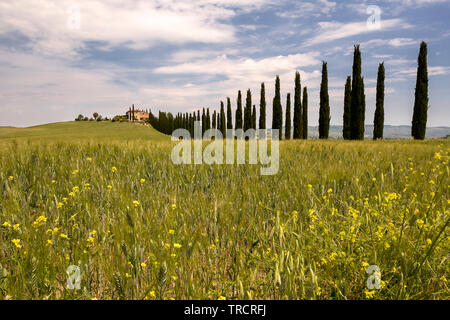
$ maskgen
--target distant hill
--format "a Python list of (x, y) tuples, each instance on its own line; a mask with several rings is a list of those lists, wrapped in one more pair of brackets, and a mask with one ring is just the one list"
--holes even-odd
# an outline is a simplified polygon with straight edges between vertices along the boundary
[(150, 140), (154, 141), (163, 140), (170, 140), (169, 136), (160, 133), (150, 126), (146, 126), (137, 124), (113, 122), (62, 122), (24, 128), (0, 128), (0, 140), (17, 139), (59, 141), (90, 140), (101, 142), (105, 141), (118, 140), (132, 141), (137, 140)]
[[(386, 125), (384, 128), (384, 139), (410, 139), (411, 135), (411, 126), (396, 126)], [(437, 138), (445, 138), (450, 135), (450, 127), (429, 127), (426, 131), (426, 139)], [(342, 139), (342, 126), (330, 126), (330, 138)], [(365, 125), (365, 133), (366, 139), (371, 139), (373, 132), (373, 125)], [(318, 127), (309, 127), (309, 136), (314, 138), (318, 138)]]

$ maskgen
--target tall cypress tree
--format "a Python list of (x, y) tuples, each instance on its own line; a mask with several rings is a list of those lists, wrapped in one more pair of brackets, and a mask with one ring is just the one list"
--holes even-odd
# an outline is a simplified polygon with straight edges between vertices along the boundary
[(320, 91), (320, 99), (319, 122), (319, 139), (328, 139), (329, 135), (330, 113), (329, 99), (328, 88), (328, 79), (327, 64), (324, 60), (322, 68), (322, 79)]
[(249, 88), (247, 91), (246, 99), (246, 103), (244, 111), (244, 131), (246, 131), (251, 128), (252, 107), (252, 103), (251, 92)]
[(227, 97), (227, 129), (233, 129), (232, 121), (232, 117), (231, 102), (229, 97)]
[(428, 82), (427, 59), (427, 44), (422, 41), (418, 58), (418, 64), (416, 84), (415, 93), (415, 97), (413, 117), (412, 124), (412, 135), (414, 139), (419, 140), (425, 140), (428, 106), (429, 99), (428, 94)]
[(303, 89), (303, 93), (302, 112), (302, 122), (303, 128), (302, 132), (303, 136), (303, 139), (308, 139), (308, 98), (307, 87), (304, 87)]
[(301, 92), (301, 84), (300, 73), (297, 71), (295, 75), (295, 84), (294, 101), (294, 105), (293, 128), (294, 126), (293, 133), (293, 138), (296, 139), (302, 139), (303, 137), (303, 123), (302, 125), (303, 119), (302, 115)]
[(265, 84), (263, 83), (261, 83), (260, 102), (260, 112), (259, 125), (259, 129), (266, 129), (266, 109), (265, 90)]
[(238, 92), (237, 105), (237, 109), (235, 115), (236, 118), (235, 123), (235, 129), (241, 129), (243, 128), (242, 117), (242, 97), (240, 89)]
[(207, 108), (206, 117), (206, 130), (212, 129), (211, 128), (211, 121), (209, 108)]
[(359, 45), (355, 45), (354, 50), (353, 72), (352, 79), (351, 102), (351, 139), (356, 140), (364, 140), (364, 128), (365, 112), (364, 91), (363, 80), (361, 74), (361, 54)]
[(212, 129), (217, 129), (216, 116), (216, 111), (214, 110), (212, 118)]
[(225, 113), (224, 106), (223, 102), (221, 102), (220, 119), (220, 131), (221, 131), (224, 136), (226, 132), (226, 118)]
[(378, 68), (376, 96), (376, 108), (374, 118), (374, 124), (373, 139), (375, 140), (379, 139), (383, 139), (384, 119), (384, 90), (385, 72), (384, 63), (381, 63)]
[(364, 140), (365, 122), (365, 117), (366, 103), (365, 86), (364, 82), (364, 78), (362, 78), (361, 83), (361, 95), (363, 99), (361, 117), (359, 132), (360, 132), (360, 140)]
[(206, 115), (205, 110), (203, 107), (202, 116), (202, 122), (201, 120), (202, 126), (202, 134), (204, 134), (206, 130)]
[(286, 112), (285, 129), (285, 138), (286, 140), (290, 140), (291, 138), (291, 102), (290, 93), (287, 94), (286, 108)]
[(275, 87), (275, 96), (273, 100), (273, 114), (272, 125), (272, 129), (277, 129), (279, 130), (279, 134), (280, 140), (282, 137), (282, 129), (283, 121), (282, 108), (281, 101), (280, 84), (280, 80), (278, 75), (276, 76)]
[(351, 85), (352, 87), (351, 80), (351, 76), (348, 76), (346, 82), (345, 86), (344, 99), (344, 105), (343, 126), (343, 137), (346, 141), (351, 139)]
[(256, 107), (257, 106), (253, 105), (252, 114), (252, 124), (251, 128), (256, 130), (256, 117), (257, 119), (256, 112)]

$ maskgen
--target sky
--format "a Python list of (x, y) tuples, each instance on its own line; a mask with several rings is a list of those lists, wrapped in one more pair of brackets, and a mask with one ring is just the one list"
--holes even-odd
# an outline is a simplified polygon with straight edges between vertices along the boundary
[(295, 71), (300, 70), (302, 85), (308, 87), (310, 125), (317, 125), (322, 61), (328, 62), (329, 89), (332, 126), (342, 124), (345, 79), (352, 71), (353, 45), (361, 45), (366, 92), (366, 124), (372, 124), (375, 105), (377, 67), (383, 61), (386, 69), (385, 125), (411, 125), (419, 45), (422, 40), (428, 43), (429, 101), (428, 126), (450, 126), (450, 0), (316, 1), (269, 0), (147, 0), (143, 1), (123, 0), (38, 0), (0, 0), (0, 126), (30, 126), (52, 122), (73, 120), (79, 114), (91, 116), (95, 112), (108, 117), (124, 114), (133, 103), (136, 108), (173, 112), (188, 112), (205, 107), (219, 110), (220, 102), (230, 97), (235, 110), (238, 90), (252, 90), (254, 105), (259, 106), (260, 83), (265, 81), (268, 123), (270, 123), (275, 76), (280, 75), (283, 108), (289, 91), (293, 96)]

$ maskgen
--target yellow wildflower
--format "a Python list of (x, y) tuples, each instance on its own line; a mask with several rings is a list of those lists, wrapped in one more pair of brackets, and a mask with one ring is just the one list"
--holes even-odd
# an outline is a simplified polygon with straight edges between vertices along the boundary
[(22, 249), (21, 240), (19, 239), (13, 239), (12, 242), (16, 247), (20, 249), (21, 247)]
[(46, 223), (47, 219), (45, 216), (40, 216), (32, 223), (34, 224), (32, 224), (34, 228), (37, 228), (44, 225)]

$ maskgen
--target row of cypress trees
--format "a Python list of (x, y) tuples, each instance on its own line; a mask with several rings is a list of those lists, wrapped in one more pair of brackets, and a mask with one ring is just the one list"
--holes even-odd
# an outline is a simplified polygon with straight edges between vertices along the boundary
[[(352, 76), (347, 77), (345, 85), (344, 95), (343, 138), (347, 140), (364, 140), (366, 101), (364, 82), (362, 75), (362, 58), (359, 44), (354, 46)], [(211, 113), (209, 108), (204, 108), (201, 116), (200, 111), (189, 113), (178, 113), (175, 117), (170, 113), (159, 112), (159, 118), (154, 117), (150, 112), (150, 122), (154, 128), (166, 134), (171, 134), (175, 129), (182, 128), (189, 130), (192, 137), (194, 132), (194, 121), (201, 121), (203, 134), (207, 129), (217, 129), (222, 132), (233, 128), (231, 101), (228, 96), (226, 110), (223, 100), (220, 104), (220, 111)], [(293, 122), (291, 118), (291, 93), (286, 94), (286, 113), (284, 127), (284, 139), (308, 139), (308, 94), (307, 87), (303, 87), (303, 97), (302, 93), (300, 73), (297, 71), (295, 75)], [(412, 128), (412, 136), (416, 139), (425, 139), (428, 103), (427, 44), (422, 41), (419, 54)], [(256, 106), (252, 104), (252, 93), (249, 88), (246, 93), (245, 107), (243, 108), (241, 91), (238, 92), (234, 124), (234, 129), (242, 129), (246, 131), (250, 129), (257, 129)], [(328, 139), (330, 126), (330, 107), (328, 89), (328, 70), (327, 62), (323, 61), (320, 91), (319, 126), (319, 139)], [(384, 63), (380, 63), (378, 69), (376, 92), (376, 108), (374, 116), (374, 124), (373, 139), (383, 139), (384, 121), (384, 112), (385, 70)], [(283, 132), (283, 111), (281, 99), (280, 78), (276, 75), (275, 84), (275, 95), (273, 99), (273, 107), (272, 128)], [(266, 109), (265, 84), (261, 82), (259, 116), (259, 129), (266, 129)]]

